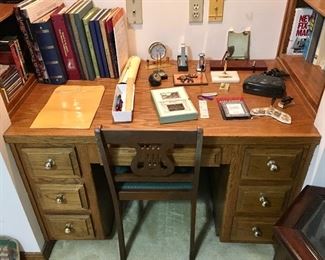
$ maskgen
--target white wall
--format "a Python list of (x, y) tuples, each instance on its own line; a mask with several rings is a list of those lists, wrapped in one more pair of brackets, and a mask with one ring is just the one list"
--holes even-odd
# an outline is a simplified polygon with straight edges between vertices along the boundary
[[(198, 59), (199, 52), (204, 52), (207, 58), (221, 59), (226, 49), (226, 38), (227, 32), (231, 27), (236, 31), (241, 31), (248, 27), (251, 27), (251, 58), (270, 59), (275, 58), (286, 2), (286, 0), (225, 0), (224, 9), (224, 18), (222, 23), (208, 23), (208, 0), (204, 0), (204, 19), (203, 24), (189, 24), (189, 0), (142, 0), (143, 10), (143, 25), (129, 25), (129, 44), (131, 55), (135, 54), (139, 56), (143, 59), (149, 59), (148, 48), (152, 42), (159, 41), (163, 42), (168, 48), (168, 56), (174, 60), (179, 53), (181, 43), (185, 43), (189, 48), (188, 54), (190, 59)], [(93, 0), (95, 6), (103, 8), (109, 8), (118, 6), (125, 7), (125, 0)], [(75, 2), (71, 0), (65, 0), (67, 4)]]
[(325, 115), (325, 93), (324, 91), (322, 98), (316, 117), (315, 121), (315, 125), (319, 132), (322, 136), (321, 141), (314, 153), (314, 155), (306, 177), (304, 185), (308, 185), (306, 184), (317, 186), (325, 187), (325, 119), (324, 121)]
[(10, 125), (11, 123), (4, 105), (2, 98), (0, 98), (0, 208), (0, 235), (10, 236), (18, 240), (20, 243), (21, 250), (27, 252), (40, 252), (44, 244), (44, 240), (35, 215), (20, 176), (9, 147), (4, 141), (3, 134)]

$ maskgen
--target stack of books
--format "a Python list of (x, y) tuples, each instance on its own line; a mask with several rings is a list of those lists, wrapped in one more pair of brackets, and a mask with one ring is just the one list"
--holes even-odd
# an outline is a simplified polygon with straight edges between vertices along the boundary
[(20, 29), (24, 35), (24, 39), (29, 50), (32, 62), (35, 68), (35, 72), (36, 76), (40, 82), (55, 84), (60, 84), (64, 83), (68, 80), (93, 80), (97, 78), (118, 78), (122, 71), (128, 59), (128, 45), (126, 19), (126, 15), (123, 8), (100, 9), (94, 6), (92, 0), (80, 0), (67, 7), (62, 0), (25, 0), (16, 6), (15, 13)]
[(18, 92), (19, 88), (23, 86), (23, 81), (19, 74), (19, 73), (15, 65), (4, 65), (0, 64), (0, 88), (4, 95), (6, 103), (10, 103), (14, 97)]
[(0, 39), (0, 88), (4, 95), (6, 102), (9, 103), (18, 92), (23, 85), (26, 81), (28, 76), (27, 74), (25, 62), (20, 46), (17, 36), (6, 36)]

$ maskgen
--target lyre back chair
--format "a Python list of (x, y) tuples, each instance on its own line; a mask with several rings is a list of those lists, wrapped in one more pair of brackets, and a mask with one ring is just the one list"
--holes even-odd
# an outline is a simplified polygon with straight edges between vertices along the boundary
[[(95, 134), (105, 172), (112, 198), (118, 235), (120, 255), (120, 259), (126, 259), (127, 255), (126, 252), (123, 226), (121, 201), (126, 200), (191, 200), (191, 220), (190, 243), (190, 259), (195, 259), (195, 249), (194, 245), (195, 235), (196, 209), (200, 167), (203, 137), (203, 130), (200, 128), (190, 131), (144, 130), (116, 130), (97, 128)], [(134, 156), (131, 160), (130, 164), (129, 171), (125, 173), (117, 173), (112, 156), (116, 147), (128, 147), (134, 150)], [(173, 154), (176, 147), (193, 147), (194, 153), (189, 153), (186, 159), (191, 161), (189, 169), (191, 171), (178, 173)]]

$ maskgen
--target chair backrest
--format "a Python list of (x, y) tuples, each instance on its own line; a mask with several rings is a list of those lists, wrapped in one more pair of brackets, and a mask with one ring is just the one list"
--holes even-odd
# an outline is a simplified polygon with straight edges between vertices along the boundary
[[(116, 183), (129, 182), (134, 183), (138, 182), (145, 183), (178, 183), (182, 182), (191, 183), (195, 191), (197, 191), (197, 187), (201, 163), (201, 157), (203, 138), (203, 130), (200, 128), (193, 130), (176, 131), (168, 130), (117, 130), (97, 128), (95, 134), (102, 161), (111, 191), (118, 192)], [(193, 147), (195, 152), (193, 155), (193, 171), (189, 174), (185, 174), (175, 171), (175, 161), (173, 157), (173, 150), (180, 147)], [(114, 167), (112, 160), (112, 149), (117, 147), (120, 148), (128, 147), (134, 149), (134, 155), (129, 166), (130, 171), (123, 174), (116, 173), (116, 167)]]

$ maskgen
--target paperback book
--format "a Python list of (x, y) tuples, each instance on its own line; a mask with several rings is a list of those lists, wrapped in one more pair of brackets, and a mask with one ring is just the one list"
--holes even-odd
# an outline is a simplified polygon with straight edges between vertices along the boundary
[(296, 8), (295, 13), (294, 19), (291, 32), (287, 49), (287, 54), (292, 55), (302, 55), (309, 30), (309, 25), (313, 11), (311, 8)]

